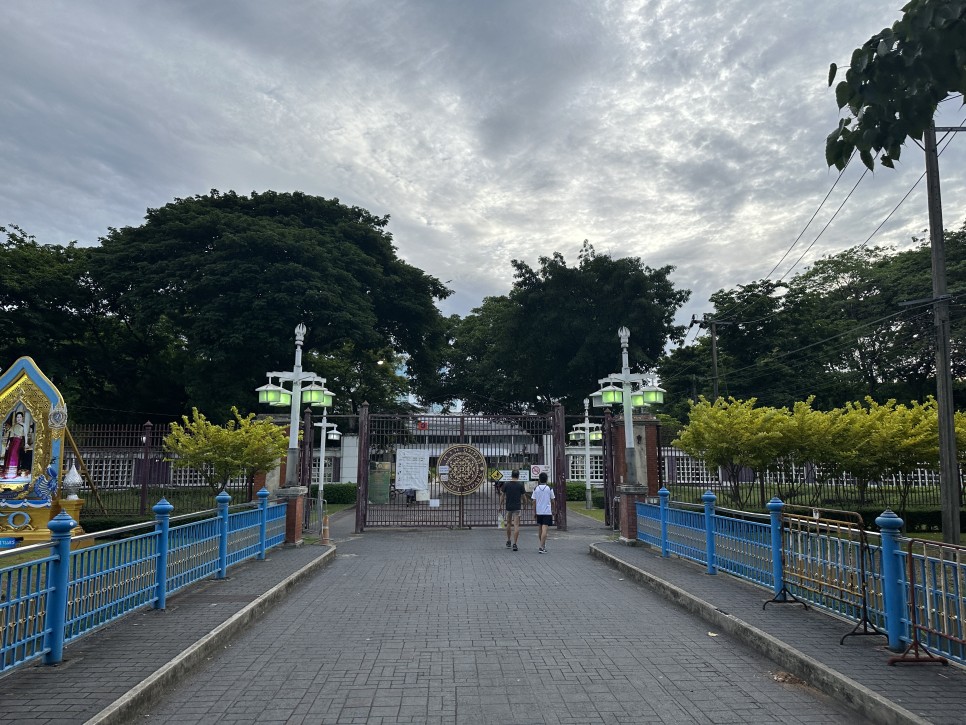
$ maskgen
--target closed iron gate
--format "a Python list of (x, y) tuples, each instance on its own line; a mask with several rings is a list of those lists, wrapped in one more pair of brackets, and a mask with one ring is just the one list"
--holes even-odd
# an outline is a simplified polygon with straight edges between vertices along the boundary
[[(356, 530), (361, 533), (366, 527), (457, 527), (496, 526), (500, 507), (498, 481), (514, 468), (527, 475), (533, 466), (550, 467), (558, 504), (557, 528), (566, 528), (566, 492), (564, 468), (563, 411), (559, 405), (552, 414), (521, 416), (390, 414), (369, 414), (366, 405), (360, 411), (358, 491)], [(458, 444), (473, 446), (484, 456), (487, 471), (485, 481), (471, 493), (459, 495), (449, 492), (444, 485), (445, 473), (438, 469), (439, 456), (449, 447)], [(397, 461), (404, 450), (428, 453), (428, 471), (425, 491), (397, 487)], [(525, 526), (534, 523), (532, 507), (524, 506), (522, 521)]]

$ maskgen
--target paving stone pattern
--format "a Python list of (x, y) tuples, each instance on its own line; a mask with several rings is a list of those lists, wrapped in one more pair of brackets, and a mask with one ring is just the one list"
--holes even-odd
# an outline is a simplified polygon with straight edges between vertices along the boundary
[(888, 650), (884, 636), (864, 636), (848, 637), (843, 645), (838, 644), (844, 634), (853, 631), (855, 624), (812, 609), (805, 611), (800, 605), (788, 604), (761, 606), (773, 593), (725, 574), (707, 575), (704, 567), (681, 559), (660, 557), (660, 552), (646, 547), (629, 547), (613, 542), (600, 545), (607, 553), (674, 585), (784, 642), (929, 721), (938, 725), (961, 725), (966, 722), (966, 668), (929, 664), (901, 664), (889, 666), (887, 660), (896, 654)]
[(499, 530), (371, 530), (360, 536), (349, 536), (346, 517), (333, 525), (338, 547), (337, 559), (194, 675), (169, 692), (140, 722), (155, 723), (552, 723), (582, 725), (593, 723), (862, 723), (840, 704), (803, 685), (775, 681), (776, 666), (724, 634), (713, 637), (706, 624), (588, 555), (589, 544), (608, 535), (591, 519), (572, 514), (570, 532), (550, 534), (548, 555), (538, 555), (534, 529), (524, 530), (520, 552), (506, 550)]
[(30, 665), (13, 670), (0, 678), (0, 722), (7, 724), (55, 725), (81, 723), (100, 711), (256, 598), (322, 554), (329, 547), (314, 546), (295, 549), (277, 549), (269, 552), (265, 561), (249, 561), (231, 569), (226, 580), (207, 580), (169, 598), (167, 611), (143, 610), (102, 628), (66, 646), (64, 663), (58, 666)]

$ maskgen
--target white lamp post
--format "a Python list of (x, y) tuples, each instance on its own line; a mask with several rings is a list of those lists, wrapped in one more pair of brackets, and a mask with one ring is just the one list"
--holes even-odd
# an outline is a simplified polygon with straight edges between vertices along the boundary
[(585, 487), (586, 501), (586, 509), (592, 509), (592, 494), (590, 476), (590, 439), (589, 398), (584, 399), (585, 416), (584, 425), (585, 425), (584, 446)]
[(315, 423), (315, 427), (322, 429), (321, 430), (320, 476), (319, 480), (318, 497), (319, 501), (324, 500), (324, 489), (326, 466), (326, 440), (338, 441), (343, 434), (337, 428), (336, 423), (327, 423), (327, 410), (323, 408), (323, 418), (321, 423)]
[[(332, 405), (333, 397), (331, 392), (325, 389), (326, 380), (315, 374), (302, 371), (302, 346), (307, 329), (305, 325), (300, 323), (295, 329), (295, 337), (296, 349), (294, 366), (292, 372), (267, 372), (268, 384), (257, 388), (259, 402), (277, 407), (291, 406), (289, 444), (287, 453), (285, 487), (293, 487), (297, 485), (299, 414), (299, 407), (301, 403), (324, 409)], [(273, 377), (280, 382), (291, 382), (291, 391), (287, 390), (279, 384), (272, 384)], [(302, 383), (309, 383), (303, 391)]]
[[(596, 406), (607, 406), (613, 404), (622, 404), (623, 408), (625, 443), (625, 458), (627, 474), (624, 484), (634, 486), (639, 485), (636, 462), (633, 428), (633, 407), (654, 404), (663, 402), (664, 390), (655, 385), (649, 375), (630, 372), (628, 353), (628, 347), (630, 332), (627, 327), (621, 327), (618, 332), (622, 350), (622, 367), (620, 373), (613, 373), (600, 380), (601, 390), (591, 396)], [(631, 389), (634, 382), (641, 386), (636, 390)], [(645, 380), (649, 381), (647, 385), (643, 385)]]

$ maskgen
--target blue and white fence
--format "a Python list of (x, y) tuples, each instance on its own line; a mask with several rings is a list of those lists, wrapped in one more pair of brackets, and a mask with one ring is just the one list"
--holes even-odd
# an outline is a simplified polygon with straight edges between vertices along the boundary
[(890, 649), (905, 653), (890, 660), (890, 664), (908, 661), (942, 661), (943, 657), (966, 664), (966, 547), (899, 537), (903, 521), (888, 510), (875, 520), (882, 533), (867, 532), (859, 519), (850, 522), (843, 511), (842, 521), (789, 513), (778, 498), (768, 503), (768, 516), (715, 508), (716, 496), (710, 491), (703, 494), (703, 506), (670, 502), (669, 490), (661, 488), (659, 504), (637, 503), (638, 539), (660, 550), (665, 558), (672, 554), (706, 565), (708, 575), (723, 571), (772, 590), (775, 602), (800, 601), (858, 622), (852, 633), (879, 634), (887, 637)]
[[(217, 509), (199, 514), (215, 514), (209, 518), (171, 527), (173, 507), (163, 498), (154, 508), (156, 519), (152, 530), (143, 531), (152, 524), (139, 524), (71, 539), (76, 523), (63, 511), (48, 524), (53, 536), (51, 542), (20, 548), (0, 555), (0, 673), (41, 657), (48, 665), (62, 661), (64, 644), (147, 605), (164, 610), (167, 596), (209, 576), (225, 578), (228, 567), (252, 558), (264, 559), (267, 550), (284, 542), (286, 503), (268, 503), (269, 491), (261, 489), (255, 509), (248, 503), (233, 512), (227, 492), (217, 495)], [(125, 538), (89, 545), (95, 538), (115, 537), (126, 534)], [(4, 567), (4, 559), (39, 557)], [(197, 518), (198, 512), (182, 518)]]

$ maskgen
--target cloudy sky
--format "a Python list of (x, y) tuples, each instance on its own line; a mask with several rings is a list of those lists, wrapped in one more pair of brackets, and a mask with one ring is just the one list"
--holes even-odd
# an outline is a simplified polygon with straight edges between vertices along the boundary
[[(44, 243), (95, 244), (108, 228), (141, 224), (146, 209), (210, 190), (305, 191), (392, 216), (390, 227), (402, 258), (445, 281), (456, 291), (442, 309), (464, 315), (487, 295), (507, 293), (514, 257), (531, 263), (558, 250), (573, 264), (583, 239), (612, 256), (639, 256), (650, 266), (674, 265), (675, 285), (694, 291), (680, 321), (707, 310), (709, 293), (768, 276), (798, 237), (800, 241), (772, 277), (780, 277), (815, 242), (798, 266), (865, 241), (923, 173), (922, 153), (910, 146), (896, 170), (868, 173), (826, 231), (814, 240), (863, 172), (859, 164), (847, 171), (810, 227), (804, 229), (838, 175), (824, 163), (824, 139), (838, 119), (833, 93), (826, 85), (829, 62), (847, 65), (852, 49), (899, 18), (903, 0), (690, 0), (272, 0), (4, 0), (0, 9), (0, 224), (18, 224)], [(966, 216), (966, 138), (954, 139), (940, 159), (946, 227), (958, 229)], [(874, 244), (904, 244), (927, 227), (924, 180), (873, 239)], [(961, 125), (966, 114), (959, 100), (943, 103), (937, 125)]]

